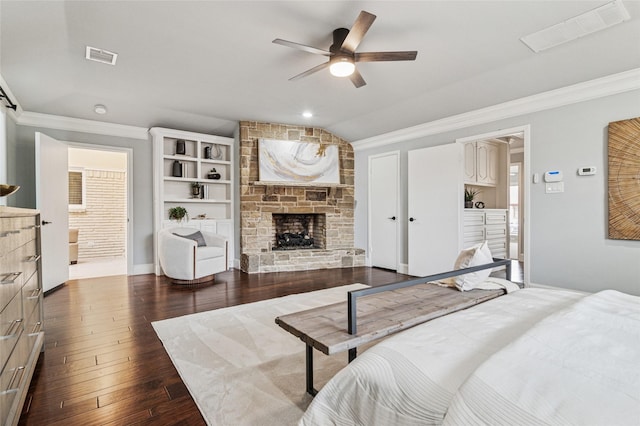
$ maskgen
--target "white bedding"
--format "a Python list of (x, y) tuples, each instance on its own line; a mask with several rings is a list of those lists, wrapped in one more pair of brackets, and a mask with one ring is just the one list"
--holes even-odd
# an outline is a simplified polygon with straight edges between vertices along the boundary
[(386, 339), (362, 354), (321, 389), (300, 421), (299, 425), (420, 425), (441, 423), (456, 392), (468, 377), (487, 359), (541, 320), (554, 312), (565, 308), (584, 296), (575, 292), (540, 289), (524, 289), (500, 297), (463, 311), (433, 320)]
[(569, 425), (640, 425), (640, 298), (609, 290), (586, 297), (572, 305), (546, 318), (484, 363), (470, 376), (455, 396), (444, 421), (444, 425), (537, 425), (546, 424)]

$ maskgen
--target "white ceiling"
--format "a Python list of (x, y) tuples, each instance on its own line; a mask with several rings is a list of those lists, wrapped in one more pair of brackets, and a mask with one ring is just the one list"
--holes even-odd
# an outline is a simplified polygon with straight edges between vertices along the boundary
[[(606, 30), (535, 55), (518, 38), (608, 3), (604, 1), (195, 1), (0, 1), (0, 73), (25, 111), (145, 127), (160, 126), (230, 136), (239, 119), (323, 127), (349, 142), (588, 80), (640, 67), (640, 1), (623, 1), (633, 19)], [(350, 27), (361, 9), (378, 16), (357, 51), (418, 50), (416, 62), (360, 63), (358, 68), (368, 84), (356, 90), (349, 80), (333, 77), (325, 70), (293, 83), (287, 79), (322, 62), (325, 58), (271, 43), (276, 37), (328, 50), (334, 28)], [(87, 45), (119, 53), (116, 67), (84, 60)], [(109, 113), (101, 117), (93, 112), (94, 104), (106, 104)], [(314, 112), (310, 120), (300, 116), (304, 109)]]

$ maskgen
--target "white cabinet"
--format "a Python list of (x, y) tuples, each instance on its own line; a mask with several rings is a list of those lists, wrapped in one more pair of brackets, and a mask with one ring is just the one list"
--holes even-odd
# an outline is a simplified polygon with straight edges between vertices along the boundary
[[(230, 138), (163, 128), (153, 128), (149, 130), (153, 138), (154, 162), (154, 198), (155, 232), (154, 241), (157, 250), (157, 233), (169, 220), (169, 209), (178, 206), (184, 207), (197, 228), (204, 224), (212, 226), (229, 239), (229, 254), (230, 266), (233, 265), (234, 230), (233, 217), (234, 171), (235, 167), (233, 146), (234, 139)], [(156, 274), (161, 274), (156, 251), (154, 259)], [(198, 195), (195, 195), (194, 186), (199, 186)]]
[(500, 149), (497, 143), (486, 141), (478, 141), (465, 144), (464, 151), (465, 155), (464, 168), (464, 175), (465, 183), (468, 184), (487, 186), (495, 186), (498, 184), (501, 170)]
[(44, 340), (43, 321), (43, 296), (41, 274), (39, 215), (35, 210), (0, 207), (0, 425), (14, 425), (18, 423), (22, 409)]
[(466, 248), (486, 240), (493, 257), (500, 258), (507, 258), (508, 228), (508, 211), (504, 209), (465, 209), (464, 214), (463, 237), (464, 248)]

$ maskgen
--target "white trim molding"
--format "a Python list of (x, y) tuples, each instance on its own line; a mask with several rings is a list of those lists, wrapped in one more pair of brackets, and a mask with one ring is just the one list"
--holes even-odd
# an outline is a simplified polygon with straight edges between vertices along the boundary
[(24, 111), (16, 117), (16, 123), (22, 126), (41, 127), (45, 128), (86, 133), (145, 140), (149, 139), (148, 129), (140, 127), (117, 124), (67, 117), (39, 113)]
[(460, 129), (545, 110), (617, 94), (640, 89), (640, 67), (631, 70), (549, 91), (507, 102), (425, 123), (352, 142), (355, 151), (379, 147), (416, 139), (423, 137)]

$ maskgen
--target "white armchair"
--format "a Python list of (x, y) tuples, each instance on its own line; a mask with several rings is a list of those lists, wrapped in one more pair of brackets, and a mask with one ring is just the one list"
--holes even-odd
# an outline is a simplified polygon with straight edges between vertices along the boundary
[(227, 270), (228, 241), (222, 235), (200, 231), (193, 228), (175, 227), (160, 230), (158, 236), (158, 254), (160, 265), (165, 275), (171, 279), (174, 284), (196, 284), (214, 280), (214, 274)]

